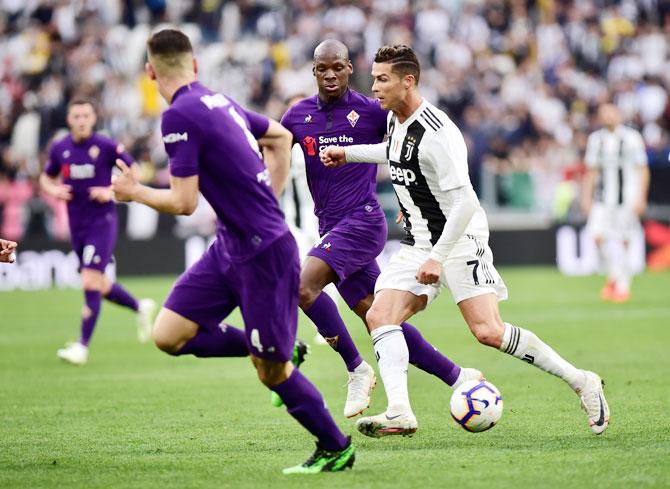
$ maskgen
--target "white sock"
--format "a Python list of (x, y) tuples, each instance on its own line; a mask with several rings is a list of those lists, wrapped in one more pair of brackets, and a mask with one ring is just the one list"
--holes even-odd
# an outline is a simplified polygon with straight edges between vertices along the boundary
[(532, 332), (505, 322), (505, 330), (500, 350), (539, 368), (544, 371), (561, 378), (574, 390), (583, 388), (584, 376), (582, 370), (578, 369), (564, 359), (555, 351), (540, 339)]
[(375, 329), (371, 333), (375, 352), (380, 372), (387, 396), (388, 402), (387, 413), (404, 413), (411, 412), (408, 394), (407, 379), (407, 373), (409, 362), (409, 351), (401, 327), (397, 325), (386, 325)]
[(631, 283), (631, 274), (629, 269), (626, 255), (613, 267), (613, 274), (614, 281), (616, 285), (616, 290), (619, 292), (629, 292)]

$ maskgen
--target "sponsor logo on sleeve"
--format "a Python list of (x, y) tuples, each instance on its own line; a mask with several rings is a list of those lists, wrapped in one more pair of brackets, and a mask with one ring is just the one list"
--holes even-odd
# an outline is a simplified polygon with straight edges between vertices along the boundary
[(165, 144), (169, 144), (181, 141), (185, 141), (184, 142), (188, 141), (188, 134), (186, 131), (182, 133), (175, 132), (177, 133), (170, 133), (163, 137), (163, 140)]

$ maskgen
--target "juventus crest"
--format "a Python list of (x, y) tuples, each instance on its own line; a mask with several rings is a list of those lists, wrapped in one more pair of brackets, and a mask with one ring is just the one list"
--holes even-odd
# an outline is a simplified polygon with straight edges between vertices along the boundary
[(405, 151), (402, 158), (408, 161), (411, 159), (416, 143), (416, 138), (413, 136), (408, 136), (406, 139), (405, 147)]

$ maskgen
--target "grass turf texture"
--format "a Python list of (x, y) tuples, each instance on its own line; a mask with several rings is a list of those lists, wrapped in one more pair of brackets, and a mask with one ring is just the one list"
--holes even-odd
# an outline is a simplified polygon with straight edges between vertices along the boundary
[[(309, 488), (498, 487), (670, 487), (670, 422), (667, 416), (670, 394), (667, 346), (670, 341), (669, 274), (645, 274), (636, 280), (632, 302), (624, 305), (604, 304), (598, 300), (601, 278), (563, 278), (554, 269), (503, 269), (512, 299), (501, 305), (504, 319), (532, 329), (576, 365), (595, 370), (604, 377), (613, 420), (608, 431), (600, 437), (591, 434), (577, 397), (560, 381), (521, 362), (475, 343), (447, 292), (414, 321), (430, 341), (463, 365), (479, 367), (502, 390), (506, 408), (499, 426), (487, 432), (473, 435), (457, 427), (447, 414), (450, 391), (435, 378), (410, 367), (410, 391), (420, 430), (413, 438), (368, 439), (355, 432), (354, 421), (344, 419), (341, 413), (346, 393), (344, 366), (330, 347), (312, 345), (312, 354), (303, 368), (325, 396), (340, 427), (352, 434), (359, 453), (353, 472), (313, 476), (281, 476), (281, 469), (305, 460), (313, 449), (312, 440), (284, 410), (271, 407), (268, 392), (256, 379), (248, 359), (219, 359), (173, 358), (135, 340), (134, 317), (124, 309), (105, 302), (93, 341), (88, 365), (80, 369), (60, 362), (54, 354), (66, 339), (75, 339), (81, 298), (79, 291), (0, 292), (0, 488), (71, 487), (75, 488), (300, 487)], [(163, 300), (172, 282), (169, 277), (121, 280), (135, 294)], [(359, 321), (347, 310), (344, 316), (366, 360), (375, 364), (370, 342)], [(376, 414), (386, 406), (380, 381), (368, 413)], [(301, 318), (300, 337), (313, 344), (314, 330)], [(237, 314), (229, 322), (241, 325)]]

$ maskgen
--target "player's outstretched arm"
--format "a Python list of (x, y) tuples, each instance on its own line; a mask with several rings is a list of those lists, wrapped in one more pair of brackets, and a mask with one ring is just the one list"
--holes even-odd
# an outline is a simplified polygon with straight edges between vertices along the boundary
[(423, 284), (431, 284), (439, 281), (443, 263), (451, 252), (455, 244), (462, 236), (478, 206), (478, 200), (470, 184), (445, 191), (445, 195), (450, 203), (451, 210), (440, 237), (431, 250), (428, 260), (422, 265), (417, 274), (417, 280)]
[(291, 152), (292, 134), (280, 124), (274, 120), (270, 120), (268, 128), (264, 135), (257, 141), (263, 150), (263, 155), (265, 164), (269, 171), (271, 184), (273, 191), (278, 198), (284, 190), (289, 175), (291, 160)]
[(320, 152), (320, 159), (325, 166), (333, 168), (341, 166), (347, 163), (363, 163), (384, 164), (387, 162), (386, 153), (386, 142), (375, 144), (353, 145), (344, 147), (334, 146), (329, 146)]
[(42, 173), (39, 178), (39, 182), (40, 186), (44, 192), (53, 197), (60, 200), (68, 201), (72, 199), (72, 190), (71, 186), (63, 184), (58, 177), (53, 177), (44, 173)]
[(371, 144), (353, 145), (344, 147), (347, 162), (354, 163), (386, 164), (388, 160), (386, 155), (387, 145), (387, 141), (375, 144)]
[(112, 180), (112, 188), (116, 201), (123, 202), (133, 201), (147, 205), (160, 212), (175, 215), (190, 215), (197, 209), (199, 184), (197, 175), (186, 177), (170, 176), (170, 189), (156, 189), (140, 184), (137, 176), (120, 158), (116, 164), (121, 170), (121, 175), (115, 175)]

